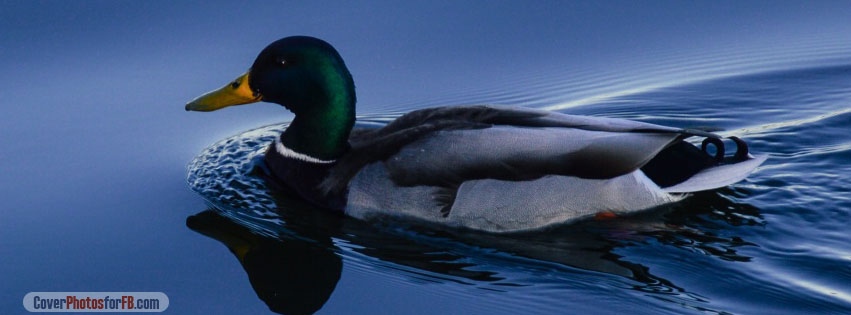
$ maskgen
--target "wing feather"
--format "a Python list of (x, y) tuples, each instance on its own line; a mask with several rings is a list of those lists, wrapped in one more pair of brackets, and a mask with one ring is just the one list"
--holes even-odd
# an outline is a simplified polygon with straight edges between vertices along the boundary
[[(493, 176), (504, 179), (519, 180), (534, 178), (550, 173), (571, 175), (589, 178), (608, 178), (624, 174), (639, 167), (672, 141), (694, 135), (719, 137), (708, 132), (675, 128), (621, 119), (570, 115), (536, 109), (479, 105), (475, 106), (441, 107), (414, 111), (400, 117), (382, 128), (354, 131), (350, 139), (351, 149), (330, 171), (319, 187), (325, 194), (343, 191), (352, 177), (365, 166), (376, 161), (387, 161), (393, 165), (393, 177), (408, 185), (421, 184), (416, 178), (423, 178), (427, 182), (457, 183), (467, 177), (482, 178)], [(444, 177), (430, 176), (423, 171), (415, 171), (419, 167), (432, 171), (442, 167), (450, 171), (436, 172)], [(419, 156), (413, 152), (428, 149), (431, 154)], [(398, 158), (396, 162), (388, 160), (394, 156)], [(452, 153), (439, 153), (445, 149)]]
[(678, 140), (679, 135), (675, 133), (639, 133), (596, 131), (567, 128), (537, 128), (497, 126), (482, 130), (453, 130), (436, 132), (404, 147), (385, 162), (393, 179), (397, 184), (406, 186), (425, 185), (442, 185), (448, 182), (458, 183), (474, 179), (529, 180), (548, 175), (561, 175), (592, 179), (607, 179), (632, 172), (644, 165), (669, 144)]

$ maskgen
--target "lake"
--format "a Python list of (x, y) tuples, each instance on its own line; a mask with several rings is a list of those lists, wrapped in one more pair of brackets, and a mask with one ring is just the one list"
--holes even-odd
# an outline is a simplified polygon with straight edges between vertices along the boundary
[[(259, 2), (166, 3), (102, 1), (58, 2), (6, 2), (0, 12), (0, 107), (0, 188), (4, 218), (0, 220), (0, 314), (26, 313), (20, 302), (29, 291), (165, 292), (170, 301), (167, 314), (249, 314), (283, 312), (423, 314), (442, 313), (851, 313), (851, 138), (851, 4), (840, 2), (799, 3), (766, 1), (715, 3), (605, 1), (591, 3), (506, 1), (459, 3), (453, 1), (302, 4)], [(273, 40), (294, 34), (320, 37), (337, 47), (355, 78), (360, 122), (379, 124), (411, 110), (432, 106), (470, 104), (517, 105), (583, 115), (624, 118), (679, 127), (718, 127), (722, 135), (743, 137), (753, 152), (770, 154), (769, 160), (747, 179), (730, 187), (696, 194), (679, 203), (612, 220), (589, 220), (534, 233), (503, 235), (437, 230), (415, 225), (363, 222), (331, 215), (269, 190), (252, 171), (252, 159), (293, 116), (277, 104), (261, 103), (209, 113), (186, 113), (183, 105), (196, 96), (227, 83), (249, 67), (260, 50)]]

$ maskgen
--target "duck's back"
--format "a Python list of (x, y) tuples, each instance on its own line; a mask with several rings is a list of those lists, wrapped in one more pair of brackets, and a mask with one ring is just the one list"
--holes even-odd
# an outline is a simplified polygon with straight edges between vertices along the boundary
[(686, 130), (625, 120), (566, 115), (535, 110), (482, 107), (456, 107), (427, 110), (406, 116), (381, 129), (354, 133), (352, 153), (333, 168), (321, 186), (325, 191), (335, 191), (344, 182), (347, 189), (345, 213), (356, 218), (392, 217), (419, 220), (445, 225), (494, 232), (506, 232), (528, 230), (579, 219), (603, 211), (622, 213), (645, 209), (679, 200), (687, 189), (665, 190), (640, 169), (659, 156), (680, 156), (685, 151), (699, 160), (686, 171), (646, 173), (653, 177), (677, 175), (679, 179), (664, 178), (667, 186), (696, 187), (700, 190), (721, 187), (741, 179), (764, 160), (731, 161), (725, 170), (717, 173), (728, 177), (704, 176), (705, 183), (696, 183), (688, 179), (717, 168), (712, 157), (681, 140), (692, 135), (717, 136), (700, 131)]

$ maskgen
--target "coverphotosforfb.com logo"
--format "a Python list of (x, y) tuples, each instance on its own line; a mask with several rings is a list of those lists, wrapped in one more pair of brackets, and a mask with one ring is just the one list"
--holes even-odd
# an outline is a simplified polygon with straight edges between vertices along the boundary
[(23, 307), (30, 312), (162, 312), (167, 309), (169, 302), (168, 298), (163, 292), (30, 292), (23, 298)]

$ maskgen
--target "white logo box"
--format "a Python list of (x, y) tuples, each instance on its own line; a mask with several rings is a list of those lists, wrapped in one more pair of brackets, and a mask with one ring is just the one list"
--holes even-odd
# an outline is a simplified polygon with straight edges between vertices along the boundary
[(23, 307), (30, 312), (162, 312), (168, 308), (169, 302), (168, 298), (163, 292), (30, 292), (23, 298)]

